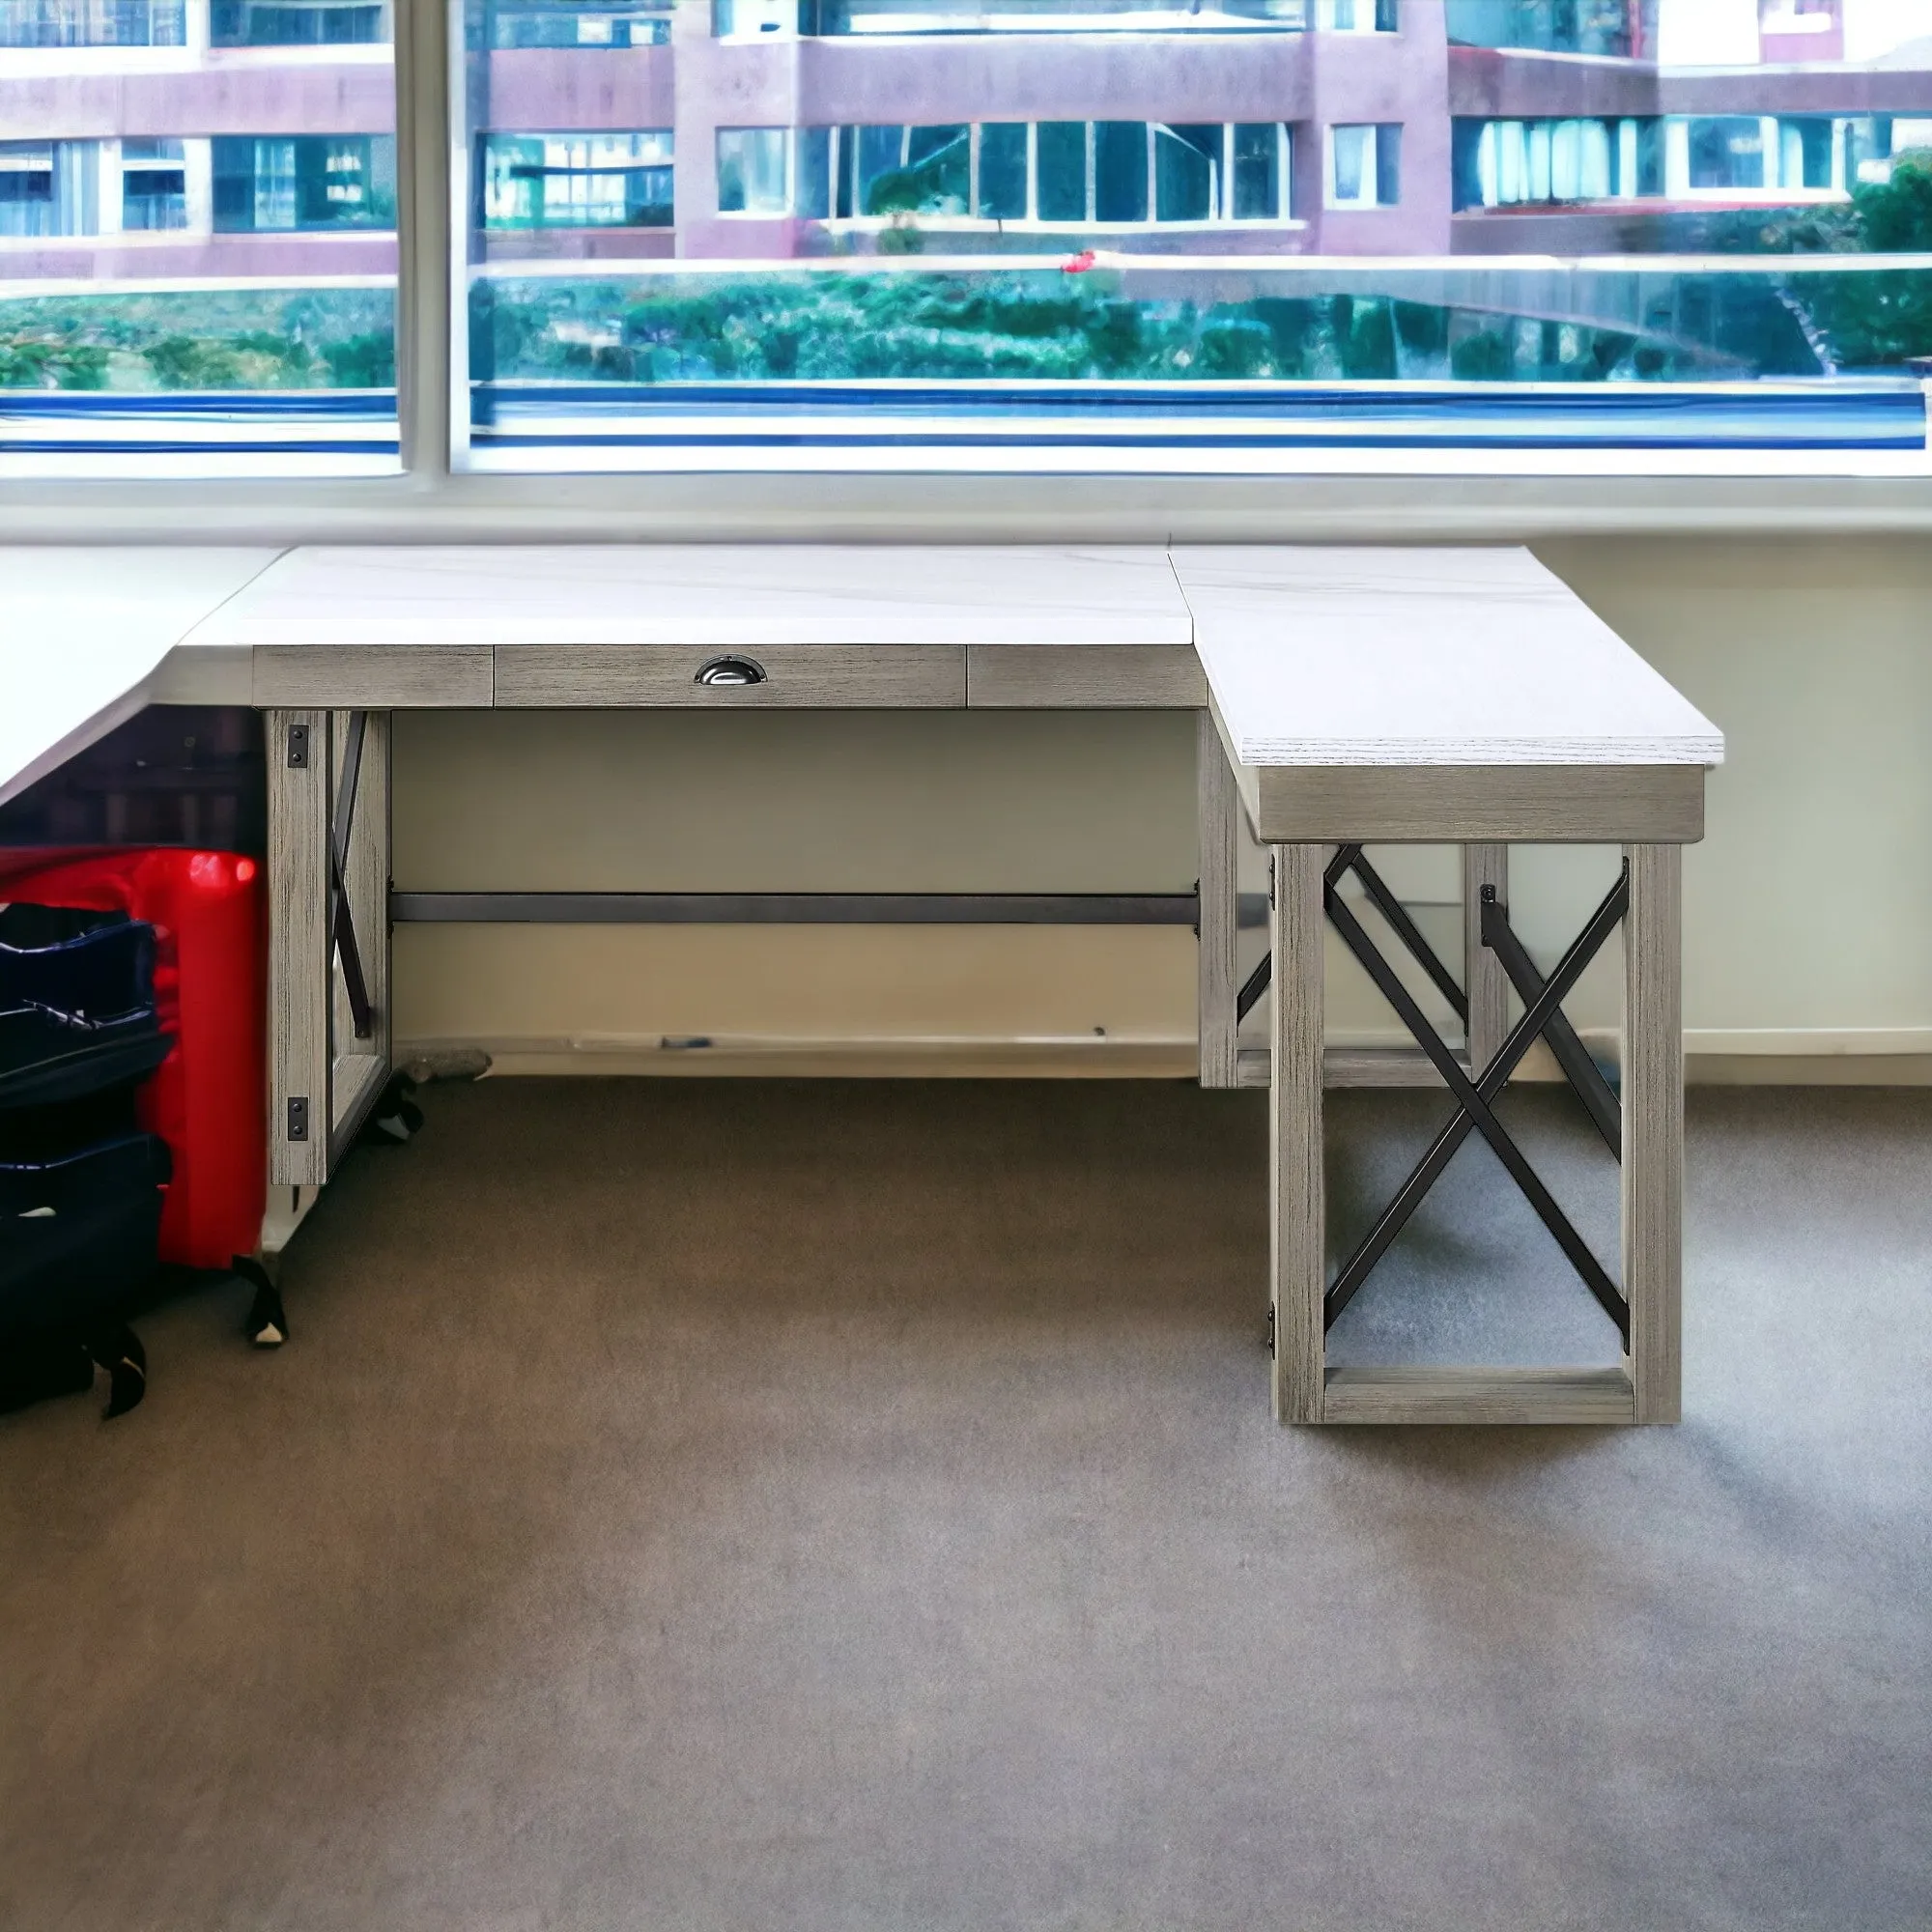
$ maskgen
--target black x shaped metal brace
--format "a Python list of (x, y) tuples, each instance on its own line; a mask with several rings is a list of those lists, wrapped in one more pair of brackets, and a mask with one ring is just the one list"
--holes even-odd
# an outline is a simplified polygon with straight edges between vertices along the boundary
[(355, 1037), (368, 1040), (373, 1035), (373, 1010), (367, 990), (346, 883), (349, 852), (367, 720), (364, 710), (351, 711), (342, 770), (334, 805), (328, 855), (331, 901), (331, 935), (340, 961)]
[[(1617, 1100), (1560, 1010), (1561, 1004), (1629, 909), (1629, 864), (1548, 980), (1543, 980), (1512, 929), (1492, 886), (1482, 893), (1482, 942), (1497, 955), (1526, 1009), (1488, 1066), (1471, 1078), (1339, 895), (1340, 882), (1350, 871), (1407, 950), (1466, 1025), (1467, 999), (1357, 845), (1343, 845), (1324, 872), (1324, 910), (1344, 941), (1404, 1021), (1459, 1105), (1397, 1194), (1342, 1267), (1325, 1296), (1324, 1324), (1332, 1325), (1472, 1130), (1481, 1132), (1627, 1343), (1630, 1312), (1624, 1296), (1494, 1115), (1491, 1105), (1535, 1040), (1544, 1037), (1607, 1144), (1621, 1157), (1621, 1116)], [(1244, 1017), (1270, 982), (1271, 959), (1264, 958), (1239, 992), (1236, 1014)]]

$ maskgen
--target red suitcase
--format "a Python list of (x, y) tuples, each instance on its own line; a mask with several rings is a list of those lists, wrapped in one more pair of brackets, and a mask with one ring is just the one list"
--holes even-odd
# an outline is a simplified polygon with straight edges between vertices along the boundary
[(140, 1124), (167, 1143), (174, 1163), (158, 1237), (162, 1262), (223, 1270), (258, 1247), (266, 1200), (266, 897), (259, 861), (246, 856), (210, 851), (120, 848), (83, 852), (0, 851), (0, 900), (125, 912), (156, 928), (156, 997), (161, 1028), (178, 1042), (137, 1096)]

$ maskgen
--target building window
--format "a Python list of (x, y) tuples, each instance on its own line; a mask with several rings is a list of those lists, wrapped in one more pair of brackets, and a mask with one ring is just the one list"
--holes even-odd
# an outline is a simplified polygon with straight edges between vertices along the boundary
[(384, 44), (392, 39), (387, 0), (211, 0), (211, 40), (214, 46)]
[(567, 134), (493, 133), (483, 137), (480, 170), (484, 227), (489, 230), (614, 227), (669, 227), (673, 219), (672, 135), (668, 129), (627, 133)]
[(794, 213), (810, 219), (930, 217), (1069, 227), (1094, 225), (1136, 229), (1170, 223), (1274, 222), (1285, 218), (1289, 207), (1290, 131), (1284, 124), (1072, 123), (846, 127), (798, 129)]
[(800, 0), (712, 0), (712, 33), (716, 38), (753, 38), (779, 35), (795, 36), (800, 28)]
[(141, 46), (182, 46), (185, 39), (185, 0), (0, 0), (0, 48)]
[[(1628, 58), (1640, 53), (1639, 40), (1655, 45), (1656, 0), (1447, 0), (1447, 29), (1452, 44)], [(1693, 7), (1709, 0), (1689, 0)]]
[(213, 225), (217, 232), (281, 232), (359, 228), (392, 228), (395, 220), (395, 160), (393, 136), (216, 137), (213, 142)]
[(170, 231), (187, 227), (186, 162), (185, 144), (180, 139), (155, 138), (126, 139), (121, 143), (122, 228), (132, 231)]
[(0, 142), (0, 237), (36, 238), (55, 234), (54, 156), (52, 144), (42, 142)]
[(26, 239), (93, 236), (100, 231), (99, 203), (100, 143), (93, 140), (0, 142), (0, 236)]
[(1494, 121), (1458, 120), (1453, 130), (1453, 202), (1457, 211), (1525, 205), (1580, 203), (1659, 196), (1664, 189), (1662, 122), (1633, 120)]
[(1763, 122), (1754, 118), (1723, 117), (1693, 119), (1689, 123), (1689, 180), (1692, 189), (1752, 189), (1766, 187), (1766, 146)]
[[(1135, 35), (1194, 32), (1300, 32), (1315, 20), (1316, 0), (1018, 0), (1018, 4), (994, 9), (967, 0), (711, 0), (711, 29), (715, 38), (743, 40), (764, 37), (895, 37), (1081, 33)], [(1339, 31), (1395, 31), (1398, 0), (1321, 0), (1329, 25), (1338, 14), (1350, 23)]]
[(1399, 31), (1399, 0), (1317, 0), (1316, 25), (1320, 31), (1339, 33), (1376, 33), (1392, 34)]
[(1093, 124), (1094, 155), (1094, 218), (1102, 224), (1135, 224), (1147, 221), (1149, 213), (1149, 126), (1138, 122), (1103, 122)]
[(553, 4), (553, 0), (497, 0), (484, 16), (492, 51), (531, 48), (573, 49), (618, 49), (668, 44), (670, 39), (671, 0), (589, 0), (589, 4)]
[(1088, 185), (1088, 150), (1087, 124), (1079, 122), (1041, 123), (1037, 131), (1037, 217), (1043, 222), (1083, 223), (1092, 218)]
[(978, 181), (975, 213), (982, 218), (1003, 221), (1026, 220), (1029, 213), (1029, 176), (1030, 129), (1025, 124), (991, 124), (980, 128)]
[(1339, 124), (1329, 129), (1327, 207), (1338, 210), (1394, 207), (1400, 202), (1401, 124)]
[(783, 128), (718, 128), (716, 136), (718, 207), (719, 213), (780, 216), (790, 211), (788, 154), (790, 129)]

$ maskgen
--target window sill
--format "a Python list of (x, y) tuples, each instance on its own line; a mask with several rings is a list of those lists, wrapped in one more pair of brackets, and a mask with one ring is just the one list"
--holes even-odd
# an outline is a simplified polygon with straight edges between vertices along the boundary
[(201, 483), (0, 478), (0, 544), (181, 542), (207, 544), (777, 540), (1080, 542), (1518, 542), (1576, 535), (1767, 536), (1932, 533), (1932, 477), (1914, 475), (1468, 474), (1137, 475), (656, 473), (614, 475), (468, 474)]

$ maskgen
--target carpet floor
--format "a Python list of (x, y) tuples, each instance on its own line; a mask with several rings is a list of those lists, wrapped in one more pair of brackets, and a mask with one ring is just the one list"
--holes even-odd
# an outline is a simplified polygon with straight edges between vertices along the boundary
[[(245, 1293), (211, 1290), (149, 1315), (150, 1398), (112, 1425), (80, 1399), (0, 1418), (0, 1925), (29, 1932), (1182, 1932), (1182, 1928), (1925, 1928), (1932, 1917), (1932, 1094), (1713, 1090), (1690, 1096), (1685, 1425), (1657, 1431), (1281, 1431), (1269, 1417), (1264, 1347), (1265, 1097), (1151, 1084), (637, 1082), (439, 1085), (413, 1146), (357, 1153), (285, 1256), (291, 1345), (255, 1355), (238, 1338)], [(1334, 1338), (1350, 1358), (1602, 1359), (1611, 1331), (1483, 1149), (1469, 1149)], [(1422, 1094), (1349, 1094), (1331, 1103), (1331, 1185), (1344, 1239), (1447, 1103)], [(1613, 1169), (1554, 1095), (1511, 1102), (1592, 1237), (1614, 1238)]]

